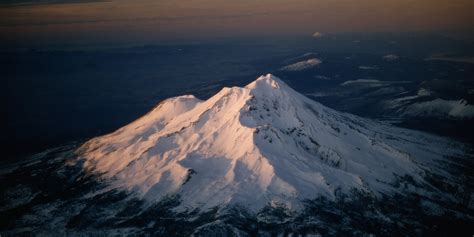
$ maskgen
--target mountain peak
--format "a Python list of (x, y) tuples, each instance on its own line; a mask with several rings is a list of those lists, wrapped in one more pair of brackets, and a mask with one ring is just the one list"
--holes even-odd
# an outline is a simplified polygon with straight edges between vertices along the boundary
[(273, 75), (269, 73), (265, 75), (263, 75), (261, 76), (254, 81), (247, 85), (245, 88), (252, 89), (263, 88), (267, 88), (269, 87), (275, 89), (279, 89), (281, 85), (286, 85), (282, 80)]
[(152, 201), (157, 201), (169, 194), (178, 194), (182, 199), (182, 207), (208, 209), (216, 206), (240, 204), (256, 211), (269, 203), (282, 203), (290, 207), (298, 208), (302, 200), (324, 196), (333, 199), (337, 191), (348, 192), (354, 188), (377, 194), (395, 190), (390, 184), (399, 177), (410, 175), (415, 182), (422, 183), (423, 164), (442, 157), (445, 152), (441, 147), (435, 151), (431, 142), (437, 140), (427, 135), (386, 126), (382, 124), (332, 110), (296, 92), (275, 76), (267, 73), (243, 88), (226, 88), (207, 100), (202, 101), (190, 96), (172, 98), (158, 106), (150, 113), (111, 134), (89, 140), (76, 152), (84, 158), (84, 169), (99, 174), (110, 181), (115, 187), (131, 191), (141, 198)]

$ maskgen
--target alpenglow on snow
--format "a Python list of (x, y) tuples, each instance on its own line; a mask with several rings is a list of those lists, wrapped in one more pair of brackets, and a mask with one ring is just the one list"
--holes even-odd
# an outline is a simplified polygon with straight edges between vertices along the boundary
[(392, 185), (398, 178), (410, 176), (415, 183), (429, 186), (424, 178), (427, 171), (448, 177), (448, 173), (434, 165), (445, 156), (462, 152), (448, 146), (449, 140), (419, 132), (398, 128), (352, 115), (335, 111), (298, 93), (277, 77), (269, 74), (261, 77), (242, 88), (238, 87), (225, 88), (204, 102), (191, 95), (175, 97), (163, 101), (150, 112), (132, 123), (110, 134), (92, 139), (76, 151), (85, 161), (84, 168), (88, 171), (99, 175), (109, 182), (111, 187), (126, 190), (140, 198), (154, 202), (168, 195), (180, 195), (182, 207), (208, 209), (213, 207), (239, 204), (251, 210), (257, 210), (271, 203), (281, 203), (295, 210), (300, 208), (303, 200), (323, 196), (334, 200), (336, 192), (349, 192), (354, 189), (377, 196), (396, 191), (396, 186)]

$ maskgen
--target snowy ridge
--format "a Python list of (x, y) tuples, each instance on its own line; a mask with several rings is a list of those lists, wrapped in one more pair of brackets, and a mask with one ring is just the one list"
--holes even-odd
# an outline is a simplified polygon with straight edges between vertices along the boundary
[[(282, 203), (291, 208), (298, 209), (302, 200), (315, 198), (321, 195), (331, 198), (339, 191), (346, 192), (355, 188), (375, 195), (397, 191), (393, 184), (399, 177), (410, 176), (417, 183), (428, 186), (423, 177), (426, 171), (435, 169), (433, 163), (443, 157), (460, 151), (446, 148), (447, 140), (412, 131), (393, 127), (347, 114), (337, 112), (307, 98), (295, 91), (275, 76), (268, 74), (243, 87), (225, 88), (205, 102), (189, 95), (167, 99), (146, 115), (111, 134), (95, 138), (85, 144), (75, 152), (85, 159), (84, 167), (87, 171), (99, 174), (114, 188), (129, 190), (142, 198), (152, 201), (158, 201), (166, 195), (179, 194), (182, 200), (182, 207), (203, 209), (237, 203), (255, 211), (270, 203)], [(445, 175), (441, 169), (435, 172)]]

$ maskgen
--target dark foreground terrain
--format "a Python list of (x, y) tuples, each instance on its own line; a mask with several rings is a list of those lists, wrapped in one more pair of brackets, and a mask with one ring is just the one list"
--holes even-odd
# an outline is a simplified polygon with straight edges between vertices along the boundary
[(135, 198), (133, 194), (106, 188), (108, 183), (82, 171), (81, 162), (74, 156), (74, 150), (78, 144), (72, 144), (43, 152), (24, 162), (3, 167), (0, 176), (0, 233), (4, 236), (31, 235), (115, 235), (187, 236), (192, 234), (196, 236), (270, 236), (296, 234), (311, 236), (367, 236), (372, 234), (378, 236), (458, 236), (469, 235), (473, 232), (474, 214), (472, 195), (473, 186), (472, 159), (450, 157), (452, 165), (448, 166), (451, 171), (462, 174), (457, 183), (435, 177), (428, 177), (434, 188), (457, 195), (455, 200), (436, 199), (411, 193), (410, 189), (418, 186), (409, 176), (400, 178), (393, 185), (400, 188), (400, 193), (380, 198), (356, 190), (349, 194), (340, 193), (334, 201), (322, 198), (305, 201), (303, 211), (294, 212), (279, 204), (266, 206), (257, 213), (251, 213), (241, 207), (237, 206), (201, 211), (197, 209), (178, 212), (172, 209), (179, 206), (179, 196), (170, 196), (157, 203), (149, 204)]

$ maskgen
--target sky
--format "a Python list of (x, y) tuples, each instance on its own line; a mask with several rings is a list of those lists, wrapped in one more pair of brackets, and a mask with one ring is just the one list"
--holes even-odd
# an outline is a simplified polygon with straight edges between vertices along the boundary
[(162, 41), (208, 39), (224, 37), (242, 37), (288, 35), (311, 35), (315, 32), (331, 33), (350, 32), (362, 32), (467, 31), (474, 29), (474, 1), (470, 0), (258, 0), (136, 0), (132, 1), (114, 0), (0, 0), (0, 44), (9, 44), (28, 45), (80, 43), (84, 44), (107, 43), (147, 43)]

